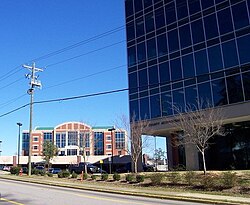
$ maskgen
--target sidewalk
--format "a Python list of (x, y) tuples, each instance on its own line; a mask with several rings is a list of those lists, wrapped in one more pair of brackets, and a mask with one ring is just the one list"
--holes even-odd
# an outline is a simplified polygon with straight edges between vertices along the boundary
[(137, 196), (152, 197), (166, 199), (185, 201), (189, 201), (206, 203), (211, 204), (230, 204), (234, 205), (245, 204), (250, 204), (250, 197), (243, 197), (227, 196), (221, 195), (205, 194), (185, 192), (178, 192), (166, 191), (152, 190), (145, 188), (140, 187), (140, 188), (136, 187), (132, 188), (112, 185), (108, 186), (100, 183), (88, 183), (72, 181), (73, 182), (68, 182), (57, 180), (53, 180), (49, 178), (41, 180), (30, 177), (21, 177), (10, 175), (0, 175), (0, 178), (12, 180), (24, 181), (26, 182), (44, 184), (52, 186), (58, 186), (78, 189), (91, 190), (103, 192), (133, 195)]

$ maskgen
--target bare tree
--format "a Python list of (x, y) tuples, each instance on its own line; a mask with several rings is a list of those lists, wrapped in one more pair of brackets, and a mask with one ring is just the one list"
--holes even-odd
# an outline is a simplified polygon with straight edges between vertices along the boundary
[(184, 110), (182, 110), (176, 106), (173, 107), (175, 114), (176, 112), (174, 123), (173, 121), (174, 126), (181, 131), (176, 133), (176, 137), (175, 142), (177, 146), (182, 145), (188, 144), (192, 144), (196, 146), (197, 150), (201, 153), (202, 157), (204, 174), (205, 176), (207, 171), (206, 167), (205, 152), (209, 147), (209, 143), (210, 139), (216, 136), (220, 136), (225, 134), (223, 127), (223, 113), (221, 108), (213, 108), (210, 103), (203, 104), (205, 103), (197, 103), (197, 105), (190, 105), (186, 106)]
[[(122, 125), (126, 131), (127, 135), (127, 146), (126, 150), (129, 155), (131, 155), (131, 159), (133, 163), (134, 167), (134, 172), (137, 173), (138, 171), (138, 161), (141, 156), (142, 158), (142, 150), (146, 148), (150, 145), (149, 140), (149, 136), (145, 135), (146, 131), (149, 131), (149, 122), (145, 120), (141, 121), (136, 121), (136, 117), (137, 116), (133, 115), (130, 121), (124, 114), (120, 118)], [(117, 126), (119, 130), (119, 122)]]

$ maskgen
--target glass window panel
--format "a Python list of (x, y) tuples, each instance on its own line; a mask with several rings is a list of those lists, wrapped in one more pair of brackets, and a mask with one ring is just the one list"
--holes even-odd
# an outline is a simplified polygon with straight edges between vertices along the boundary
[(211, 90), (210, 83), (209, 82), (205, 82), (207, 83), (198, 84), (199, 101), (199, 104), (200, 102), (203, 108), (207, 106), (206, 105), (210, 104), (212, 103)]
[(136, 64), (136, 53), (135, 46), (128, 48), (128, 66), (132, 66)]
[(151, 114), (151, 118), (161, 117), (159, 116), (161, 116), (160, 103), (160, 95), (153, 95), (155, 96), (151, 96), (150, 99)]
[(155, 11), (155, 19), (156, 29), (160, 28), (166, 25), (165, 24), (164, 10), (165, 9), (161, 8)]
[(237, 39), (239, 53), (240, 61), (241, 64), (248, 63), (250, 62), (250, 57), (249, 53), (250, 49), (250, 35), (248, 35)]
[(135, 13), (136, 12), (141, 11), (143, 7), (142, 6), (142, 0), (134, 0)]
[(136, 20), (136, 36), (139, 37), (145, 34), (144, 27), (144, 23), (143, 18), (140, 18)]
[(162, 62), (159, 66), (159, 70), (160, 82), (162, 84), (168, 82), (170, 82), (169, 66), (169, 63), (167, 62), (163, 63)]
[(214, 106), (217, 106), (224, 105), (228, 104), (227, 100), (227, 96), (225, 84), (225, 78), (223, 78), (221, 79), (212, 81), (212, 88), (213, 96)]
[(178, 19), (181, 19), (187, 16), (188, 16), (187, 3), (187, 1), (185, 0), (176, 0), (177, 13)]
[(190, 15), (191, 15), (201, 10), (200, 5), (200, 1), (198, 0), (188, 0), (189, 10)]
[(190, 87), (186, 87), (185, 89), (185, 93), (186, 105), (191, 108), (193, 109), (191, 110), (195, 110), (195, 109), (197, 106), (197, 88), (196, 86), (192, 86)]
[(157, 36), (157, 43), (158, 55), (159, 57), (168, 53), (167, 48), (167, 41), (166, 34), (161, 34), (163, 35)]
[(180, 59), (178, 58), (179, 59), (172, 60), (170, 61), (171, 75), (172, 78), (170, 79), (173, 81), (177, 80), (182, 79), (182, 72)]
[(149, 105), (149, 98), (147, 97), (145, 98), (141, 98), (140, 101), (140, 118), (141, 120), (145, 119), (149, 119), (150, 118)]
[(231, 76), (226, 78), (228, 92), (229, 104), (243, 101), (243, 96), (242, 85), (240, 75), (234, 75), (236, 76)]
[(143, 90), (147, 89), (148, 84), (148, 80), (147, 69), (143, 69), (145, 70), (140, 70), (139, 73), (139, 89), (140, 91)]
[(172, 97), (171, 92), (164, 92), (166, 93), (162, 93), (161, 96), (161, 104), (162, 116), (166, 116), (171, 115), (173, 114), (172, 105)]
[(138, 78), (137, 80), (138, 76), (137, 78), (137, 72), (133, 72), (135, 73), (130, 73), (129, 76), (129, 93), (134, 93), (138, 91), (138, 84), (137, 82)]
[(152, 5), (152, 0), (143, 0), (144, 8), (145, 8)]
[(247, 12), (246, 2), (242, 2), (242, 3), (234, 5), (232, 8), (234, 23), (235, 29), (239, 29), (249, 25), (248, 13)]
[(154, 30), (154, 17), (152, 12), (150, 13), (145, 16), (145, 23), (146, 29), (146, 33), (150, 32)]
[(220, 33), (221, 35), (229, 32), (233, 31), (233, 27), (231, 15), (230, 8), (228, 8), (223, 10), (222, 10), (217, 13), (219, 25)]
[(238, 57), (237, 57), (235, 41), (233, 40), (222, 44), (222, 48), (223, 54), (224, 64), (225, 68), (227, 68), (238, 65)]
[(218, 36), (218, 30), (216, 16), (217, 15), (213, 14), (211, 15), (210, 15), (206, 17), (204, 17), (204, 20), (206, 39), (210, 39)]
[(125, 5), (126, 15), (127, 17), (133, 14), (133, 0), (127, 0), (125, 1)]
[(148, 59), (150, 59), (156, 57), (156, 45), (155, 38), (151, 38), (153, 39), (147, 40), (147, 55)]
[(127, 25), (127, 39), (128, 41), (134, 39), (135, 37), (135, 33), (134, 22), (130, 23)]
[(191, 39), (190, 28), (189, 24), (186, 25), (179, 28), (180, 40), (181, 48), (183, 48), (187, 47), (191, 45)]
[(192, 22), (191, 25), (192, 30), (193, 42), (195, 44), (201, 42), (205, 40), (204, 37), (204, 33), (203, 28), (202, 21), (200, 18), (199, 20)]
[(176, 21), (175, 6), (175, 2), (171, 2), (173, 3), (168, 4), (165, 6), (166, 20), (167, 24), (170, 24)]
[(178, 50), (179, 48), (178, 34), (177, 29), (175, 29), (169, 32), (168, 33), (168, 39), (169, 51), (172, 52)]
[(149, 77), (149, 84), (150, 88), (159, 86), (158, 70), (158, 67), (157, 66), (153, 66), (149, 68), (148, 67)]
[(196, 74), (199, 75), (208, 73), (208, 67), (207, 58), (206, 51), (204, 50), (200, 50), (202, 51), (195, 52), (195, 60), (196, 70)]
[(138, 63), (144, 62), (146, 59), (146, 53), (145, 42), (141, 42), (143, 43), (137, 44), (137, 59)]
[(193, 54), (188, 54), (190, 55), (183, 56), (182, 59), (182, 63), (184, 78), (187, 78), (195, 76), (195, 72), (194, 63)]
[(203, 0), (201, 1), (202, 9), (205, 9), (214, 5), (214, 0)]
[(173, 93), (173, 101), (174, 105), (178, 107), (180, 110), (184, 110), (185, 109), (184, 98), (184, 92), (183, 87), (182, 89), (174, 90)]
[(248, 73), (243, 73), (242, 75), (244, 88), (245, 98), (245, 100), (250, 100), (250, 72), (246, 72)]
[(221, 50), (220, 45), (219, 45), (212, 47), (208, 48), (208, 53), (210, 69), (211, 72), (223, 69), (223, 65), (222, 61)]
[(131, 121), (134, 117), (134, 121), (135, 120), (137, 121), (139, 118), (139, 107), (138, 100), (132, 100), (134, 101), (130, 101), (130, 113)]

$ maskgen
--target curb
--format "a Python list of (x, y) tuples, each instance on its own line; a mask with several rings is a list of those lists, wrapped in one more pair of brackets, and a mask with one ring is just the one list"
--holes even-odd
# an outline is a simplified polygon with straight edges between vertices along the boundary
[(73, 185), (53, 182), (44, 182), (31, 179), (18, 179), (0, 176), (1, 179), (3, 179), (15, 181), (20, 181), (28, 183), (38, 184), (51, 186), (58, 187), (71, 188), (81, 190), (94, 191), (107, 193), (120, 194), (124, 194), (134, 196), (146, 197), (151, 198), (164, 199), (180, 201), (193, 202), (197, 202), (211, 204), (218, 204), (237, 205), (241, 205), (245, 204), (246, 205), (250, 205), (250, 203), (245, 203), (227, 200), (220, 200), (214, 199), (216, 200), (210, 199), (205, 199), (193, 197), (178, 196), (170, 195), (162, 195), (152, 194), (140, 192), (122, 191), (110, 189), (106, 189), (94, 187), (89, 187), (79, 186), (76, 184)]

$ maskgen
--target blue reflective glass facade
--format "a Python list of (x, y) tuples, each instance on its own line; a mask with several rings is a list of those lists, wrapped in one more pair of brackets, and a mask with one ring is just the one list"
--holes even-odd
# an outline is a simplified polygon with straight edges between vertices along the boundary
[(250, 101), (250, 33), (249, 16), (250, 0), (149, 0), (125, 0), (126, 16), (129, 91), (130, 111), (131, 116), (135, 115), (137, 119), (154, 119), (174, 115), (171, 108), (174, 103), (184, 107), (187, 104), (192, 104), (201, 99), (210, 101), (215, 106), (222, 106), (238, 103)]

